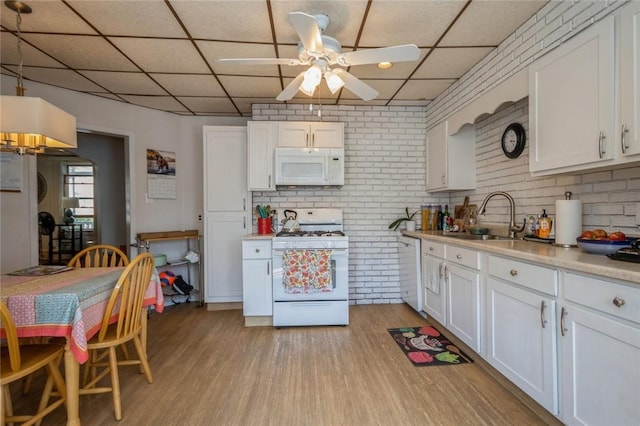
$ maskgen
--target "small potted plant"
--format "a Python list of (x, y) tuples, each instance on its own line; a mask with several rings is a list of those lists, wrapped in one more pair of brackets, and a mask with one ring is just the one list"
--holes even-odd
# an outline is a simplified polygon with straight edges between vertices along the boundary
[(397, 219), (392, 222), (387, 228), (390, 229), (397, 230), (400, 225), (404, 222), (407, 222), (406, 227), (407, 231), (415, 231), (416, 227), (416, 223), (413, 219), (418, 212), (418, 210), (410, 214), (407, 206), (405, 209), (405, 216)]

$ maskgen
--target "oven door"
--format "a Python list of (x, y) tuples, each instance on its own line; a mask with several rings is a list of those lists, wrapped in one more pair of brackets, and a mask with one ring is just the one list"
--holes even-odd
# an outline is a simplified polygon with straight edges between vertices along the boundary
[[(348, 300), (348, 249), (328, 249), (324, 250), (316, 249), (274, 249), (272, 253), (273, 275), (273, 302), (286, 301), (327, 300)], [(329, 271), (323, 271), (321, 267), (319, 275), (313, 263), (317, 262), (329, 251)], [(283, 260), (288, 264), (283, 266)]]

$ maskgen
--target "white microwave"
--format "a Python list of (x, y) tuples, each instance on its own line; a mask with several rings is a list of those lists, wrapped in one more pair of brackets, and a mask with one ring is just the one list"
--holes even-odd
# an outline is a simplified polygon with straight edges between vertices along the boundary
[(344, 149), (332, 148), (276, 148), (276, 157), (275, 184), (283, 186), (342, 186), (344, 183)]

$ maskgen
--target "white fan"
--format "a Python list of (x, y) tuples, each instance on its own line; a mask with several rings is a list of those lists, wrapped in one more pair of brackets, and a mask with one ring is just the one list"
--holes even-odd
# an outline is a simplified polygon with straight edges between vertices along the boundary
[[(418, 59), (420, 51), (416, 45), (410, 44), (381, 48), (353, 51), (342, 53), (341, 45), (336, 39), (322, 34), (325, 30), (329, 22), (329, 18), (326, 14), (312, 15), (302, 12), (290, 12), (287, 19), (294, 28), (301, 40), (298, 46), (298, 59), (272, 58), (254, 58), (220, 59), (218, 63), (246, 65), (285, 65), (294, 66), (309, 65), (308, 69), (298, 74), (294, 80), (275, 98), (280, 101), (286, 101), (292, 99), (298, 90), (312, 97), (316, 88), (324, 78), (332, 94), (345, 87), (365, 101), (371, 100), (379, 96), (377, 91), (340, 67), (388, 62), (414, 61)], [(339, 66), (332, 69), (334, 65)]]

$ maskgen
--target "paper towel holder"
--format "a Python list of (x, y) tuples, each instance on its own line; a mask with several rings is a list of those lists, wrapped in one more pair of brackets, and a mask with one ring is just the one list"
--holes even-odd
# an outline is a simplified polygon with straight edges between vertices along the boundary
[[(562, 201), (556, 201), (556, 237), (553, 245), (557, 247), (569, 248), (573, 247), (577, 247), (577, 244), (572, 241), (571, 242), (565, 241), (565, 237), (564, 235), (559, 238), (558, 231), (558, 224), (563, 220), (561, 219), (559, 220), (560, 215), (559, 208), (559, 203)], [(572, 194), (571, 190), (564, 192), (565, 200), (571, 200)], [(581, 221), (579, 221), (579, 228), (574, 230), (579, 234), (575, 236), (579, 236), (580, 231), (581, 227)], [(577, 201), (579, 204), (580, 206), (580, 201)]]

